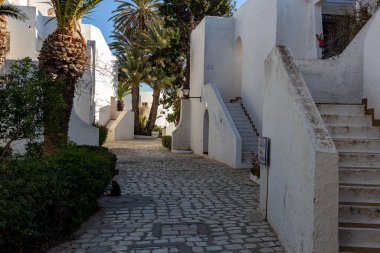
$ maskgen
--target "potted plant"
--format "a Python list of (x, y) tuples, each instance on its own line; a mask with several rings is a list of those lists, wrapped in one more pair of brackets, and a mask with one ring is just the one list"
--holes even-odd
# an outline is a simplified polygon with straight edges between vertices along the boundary
[(162, 137), (162, 128), (158, 126), (155, 126), (152, 132), (152, 136), (156, 138)]
[(130, 85), (125, 83), (119, 82), (118, 85), (116, 94), (117, 100), (117, 110), (119, 111), (123, 111), (124, 109), (124, 103), (123, 99), (126, 98), (124, 97), (131, 93), (131, 89)]
[(254, 182), (258, 184), (260, 184), (260, 163), (258, 158), (258, 154), (254, 153), (253, 152), (253, 157), (251, 161), (252, 165), (252, 167), (250, 175), (250, 179)]

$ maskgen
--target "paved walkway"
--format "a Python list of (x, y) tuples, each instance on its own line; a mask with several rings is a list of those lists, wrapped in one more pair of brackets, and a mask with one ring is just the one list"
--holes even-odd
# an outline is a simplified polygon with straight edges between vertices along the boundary
[(120, 172), (116, 179), (122, 187), (122, 194), (128, 196), (123, 198), (104, 198), (100, 204), (105, 207), (87, 223), (75, 236), (72, 241), (67, 242), (49, 252), (53, 253), (57, 252), (96, 253), (110, 252), (121, 253), (159, 253), (224, 252), (235, 253), (284, 252), (276, 236), (268, 224), (260, 221), (258, 213), (259, 199), (259, 188), (248, 179), (249, 171), (232, 169), (223, 164), (193, 155), (172, 154), (161, 147), (160, 142), (149, 140), (134, 140), (136, 141), (114, 143), (108, 144), (119, 157), (118, 166)]

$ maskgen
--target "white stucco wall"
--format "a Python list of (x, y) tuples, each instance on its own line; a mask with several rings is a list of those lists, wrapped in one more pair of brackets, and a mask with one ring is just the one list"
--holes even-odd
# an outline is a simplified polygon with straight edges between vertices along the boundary
[(28, 19), (26, 21), (22, 21), (11, 19), (9, 19), (8, 24), (8, 30), (10, 33), (10, 51), (6, 55), (6, 59), (19, 59), (23, 58), (28, 57), (32, 58), (33, 60), (37, 60), (38, 52), (38, 33), (36, 32), (38, 20), (43, 19), (43, 18), (35, 7), (18, 7), (27, 15)]
[(130, 111), (122, 111), (124, 112), (120, 112), (120, 114), (110, 127), (108, 133), (109, 135), (107, 140), (114, 141), (130, 140), (134, 139), (134, 112)]
[(267, 213), (267, 219), (274, 229), (287, 252), (298, 253), (312, 252), (317, 253), (338, 253), (338, 155), (333, 142), (315, 105), (299, 70), (286, 48), (275, 48), (266, 61), (266, 82), (264, 112), (264, 130), (263, 135), (271, 139), (270, 158), (270, 166), (261, 168), (261, 180), (268, 183), (268, 192), (265, 183), (261, 187), (261, 206)]
[(171, 150), (174, 151), (189, 151), (190, 149), (190, 139), (191, 123), (192, 121), (189, 115), (192, 115), (191, 104), (190, 100), (181, 100), (181, 116), (179, 124), (176, 130), (173, 131), (172, 136), (172, 145)]
[(368, 98), (369, 107), (375, 109), (375, 118), (380, 119), (380, 81), (380, 72), (378, 67), (380, 63), (380, 52), (378, 43), (376, 43), (380, 41), (380, 14), (379, 10), (371, 20), (364, 40), (364, 46), (363, 83), (363, 94), (364, 98)]
[[(205, 17), (205, 29), (204, 62), (204, 80), (203, 84), (211, 82), (218, 85), (218, 87), (223, 98), (226, 101), (240, 97), (241, 85), (240, 83), (235, 83), (234, 76), (234, 19), (230, 18), (210, 17)], [(200, 43), (199, 41), (194, 43)]]
[(95, 45), (95, 83), (96, 83), (94, 100), (96, 104), (96, 120), (100, 119), (99, 118), (99, 109), (105, 106), (110, 105), (111, 101), (111, 97), (115, 95), (118, 80), (117, 79), (117, 70), (116, 59), (110, 50), (107, 43), (104, 38), (103, 34), (101, 33), (100, 29), (92, 25), (82, 24), (82, 32), (85, 38), (90, 41), (94, 41)]
[(321, 6), (320, 4), (321, 0), (277, 0), (277, 7), (278, 16), (277, 23), (277, 45), (285, 45), (291, 49), (296, 59), (318, 59), (318, 45), (316, 35), (321, 33), (321, 30), (316, 30), (321, 27), (322, 19), (317, 17), (316, 14), (321, 14)]
[(234, 16), (235, 24), (235, 33), (234, 44), (240, 36), (242, 43), (242, 49), (243, 53), (242, 64), (242, 72), (241, 95), (243, 103), (260, 133), (262, 132), (263, 106), (263, 100), (265, 77), (264, 63), (265, 59), (272, 49), (276, 44), (276, 23), (277, 17), (276, 4), (276, 0), (248, 0), (238, 11)]

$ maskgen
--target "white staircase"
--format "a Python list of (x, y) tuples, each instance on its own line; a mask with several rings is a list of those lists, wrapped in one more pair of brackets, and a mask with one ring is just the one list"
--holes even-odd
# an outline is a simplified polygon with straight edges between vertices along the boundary
[(225, 103), (227, 108), (228, 109), (237, 129), (238, 129), (240, 135), (243, 141), (242, 154), (242, 164), (250, 165), (253, 157), (253, 153), (257, 153), (258, 140), (258, 136), (253, 124), (244, 109), (242, 105), (240, 99), (229, 103)]
[(340, 185), (339, 198), (339, 239), (341, 252), (361, 252), (365, 253), (380, 252), (380, 127), (376, 127), (372, 126), (372, 117), (365, 115), (365, 110), (364, 105), (320, 104), (319, 103), (318, 108), (333, 139), (339, 155), (339, 181)]

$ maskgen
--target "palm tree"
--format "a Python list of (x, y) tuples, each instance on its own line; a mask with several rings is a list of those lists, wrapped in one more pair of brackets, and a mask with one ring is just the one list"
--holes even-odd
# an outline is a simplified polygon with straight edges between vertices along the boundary
[(169, 86), (174, 82), (175, 78), (175, 77), (170, 76), (166, 75), (166, 74), (163, 69), (157, 69), (153, 71), (154, 80), (150, 82), (150, 85), (153, 90), (153, 99), (149, 116), (145, 129), (145, 132), (147, 135), (151, 135), (154, 128), (157, 117), (158, 109), (160, 102), (160, 97), (162, 89)]
[(7, 17), (9, 17), (18, 20), (25, 20), (26, 16), (20, 9), (15, 6), (8, 4), (4, 4), (4, 0), (0, 0), (0, 68), (4, 65), (7, 46), (8, 41), (7, 40)]
[(111, 18), (114, 21), (115, 29), (119, 31), (125, 35), (129, 38), (136, 31), (147, 30), (149, 24), (156, 22), (159, 18), (159, 13), (158, 9), (161, 4), (159, 0), (132, 0), (128, 1), (120, 0), (115, 1), (120, 3), (117, 9), (112, 13), (116, 14)]
[(140, 84), (145, 81), (149, 79), (150, 67), (144, 56), (140, 51), (131, 48), (127, 48), (125, 52), (119, 55), (118, 59), (119, 65), (119, 70), (124, 79), (122, 80), (131, 85), (132, 103), (132, 110), (135, 114), (134, 118), (134, 122), (135, 134), (140, 134), (141, 130), (139, 124), (139, 114)]
[(171, 50), (171, 40), (174, 34), (173, 30), (165, 28), (162, 21), (156, 21), (158, 22), (148, 25), (148, 31), (138, 32), (134, 38), (134, 45), (144, 51), (149, 58), (150, 61), (153, 66), (152, 71), (152, 77), (149, 83), (153, 91), (153, 101), (147, 124), (145, 130), (146, 134), (150, 135), (154, 127), (157, 116), (157, 113), (160, 102), (159, 100), (162, 89), (169, 86), (174, 82), (175, 78), (167, 75), (166, 71), (164, 71), (165, 67), (166, 53)]
[(54, 152), (62, 145), (67, 144), (69, 122), (73, 104), (73, 100), (75, 93), (75, 86), (77, 82), (82, 76), (89, 62), (86, 50), (86, 42), (81, 33), (79, 22), (82, 17), (93, 9), (102, 0), (52, 0), (51, 2), (56, 15), (57, 28), (52, 34), (47, 37), (42, 46), (39, 57), (39, 68), (47, 73), (55, 80), (61, 81), (65, 84), (62, 93), (66, 107), (64, 111), (61, 126), (56, 129), (46, 121), (44, 136), (44, 149), (46, 155)]

